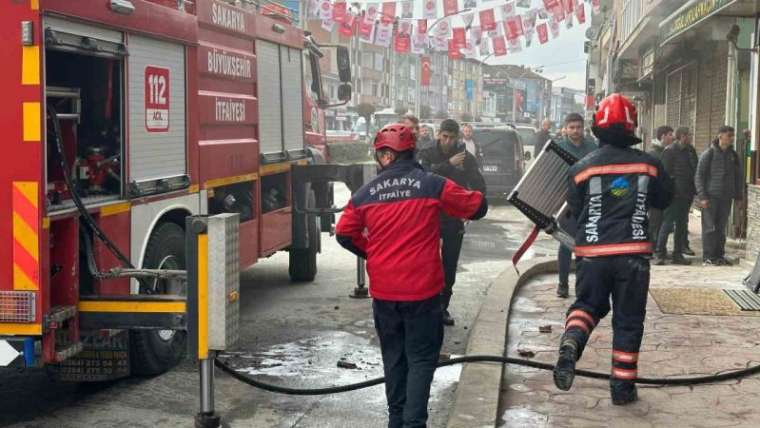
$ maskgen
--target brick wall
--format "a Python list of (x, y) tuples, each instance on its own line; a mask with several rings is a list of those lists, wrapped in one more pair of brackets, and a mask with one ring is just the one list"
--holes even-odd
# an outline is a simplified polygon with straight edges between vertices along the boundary
[(747, 208), (748, 224), (746, 244), (746, 258), (753, 263), (760, 251), (760, 186), (752, 185), (748, 185), (747, 196), (748, 207)]

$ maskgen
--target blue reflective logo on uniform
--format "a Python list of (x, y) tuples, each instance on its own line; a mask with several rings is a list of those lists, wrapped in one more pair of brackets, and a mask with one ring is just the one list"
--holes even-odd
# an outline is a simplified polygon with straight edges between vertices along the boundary
[(630, 189), (630, 184), (628, 180), (624, 177), (618, 177), (612, 182), (610, 192), (612, 195), (618, 198), (621, 198), (627, 195)]

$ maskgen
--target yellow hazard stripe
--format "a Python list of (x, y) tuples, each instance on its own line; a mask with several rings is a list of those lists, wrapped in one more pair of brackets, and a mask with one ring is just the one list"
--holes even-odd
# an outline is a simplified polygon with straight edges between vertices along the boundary
[(208, 234), (200, 234), (198, 237), (197, 251), (198, 255), (198, 281), (198, 353), (198, 359), (208, 359)]
[(14, 238), (29, 254), (35, 261), (39, 261), (39, 248), (38, 235), (15, 211), (13, 214), (13, 234)]
[(291, 162), (286, 162), (284, 163), (270, 164), (264, 165), (260, 167), (260, 174), (263, 176), (275, 174), (289, 171), (291, 168)]
[(119, 214), (131, 211), (130, 210), (131, 206), (132, 205), (128, 202), (121, 203), (105, 206), (100, 209), (100, 213), (101, 217), (105, 217)]
[(31, 324), (9, 323), (0, 323), (0, 335), (10, 336), (19, 335), (17, 336), (36, 335), (41, 335), (42, 331), (41, 324)]
[(13, 262), (13, 286), (14, 290), (21, 291), (35, 291), (39, 289), (39, 288), (36, 282), (26, 274), (26, 272), (17, 264)]
[(234, 176), (215, 179), (207, 180), (204, 184), (204, 188), (209, 189), (243, 182), (256, 180), (258, 176), (256, 173)]
[(41, 141), (41, 107), (40, 102), (23, 102), (23, 141), (28, 142), (37, 142)]
[(22, 85), (40, 85), (40, 51), (39, 46), (26, 46), (22, 48)]
[(189, 186), (188, 191), (190, 193), (195, 193), (199, 192), (200, 188), (201, 187), (197, 184), (194, 184)]
[(182, 313), (186, 312), (186, 302), (178, 301), (140, 301), (126, 300), (124, 301), (80, 301), (78, 305), (78, 311), (83, 312), (123, 313)]
[(39, 0), (30, 0), (30, 6), (31, 10), (39, 10)]

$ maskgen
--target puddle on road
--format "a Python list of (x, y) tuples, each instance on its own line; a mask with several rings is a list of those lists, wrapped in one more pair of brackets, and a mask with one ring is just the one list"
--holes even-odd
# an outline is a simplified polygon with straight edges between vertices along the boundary
[[(229, 353), (231, 365), (240, 372), (252, 376), (263, 376), (277, 378), (289, 378), (288, 386), (300, 386), (306, 388), (326, 387), (332, 385), (341, 385), (360, 382), (382, 376), (382, 359), (379, 347), (370, 343), (369, 339), (346, 332), (327, 332), (317, 336), (286, 343), (274, 345), (260, 352), (245, 352)], [(431, 390), (431, 400), (435, 401), (441, 398), (458, 382), (462, 369), (461, 365), (445, 367), (437, 370)], [(341, 360), (357, 365), (356, 369), (338, 368), (337, 363)], [(292, 385), (295, 377), (300, 381), (298, 385)], [(378, 395), (384, 405), (384, 395)]]

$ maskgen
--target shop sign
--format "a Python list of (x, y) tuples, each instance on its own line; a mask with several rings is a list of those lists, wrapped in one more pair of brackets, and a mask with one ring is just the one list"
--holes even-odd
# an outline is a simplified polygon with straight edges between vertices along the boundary
[(661, 44), (665, 44), (673, 38), (681, 34), (731, 4), (736, 2), (736, 0), (691, 0), (663, 21), (660, 25), (660, 36)]

